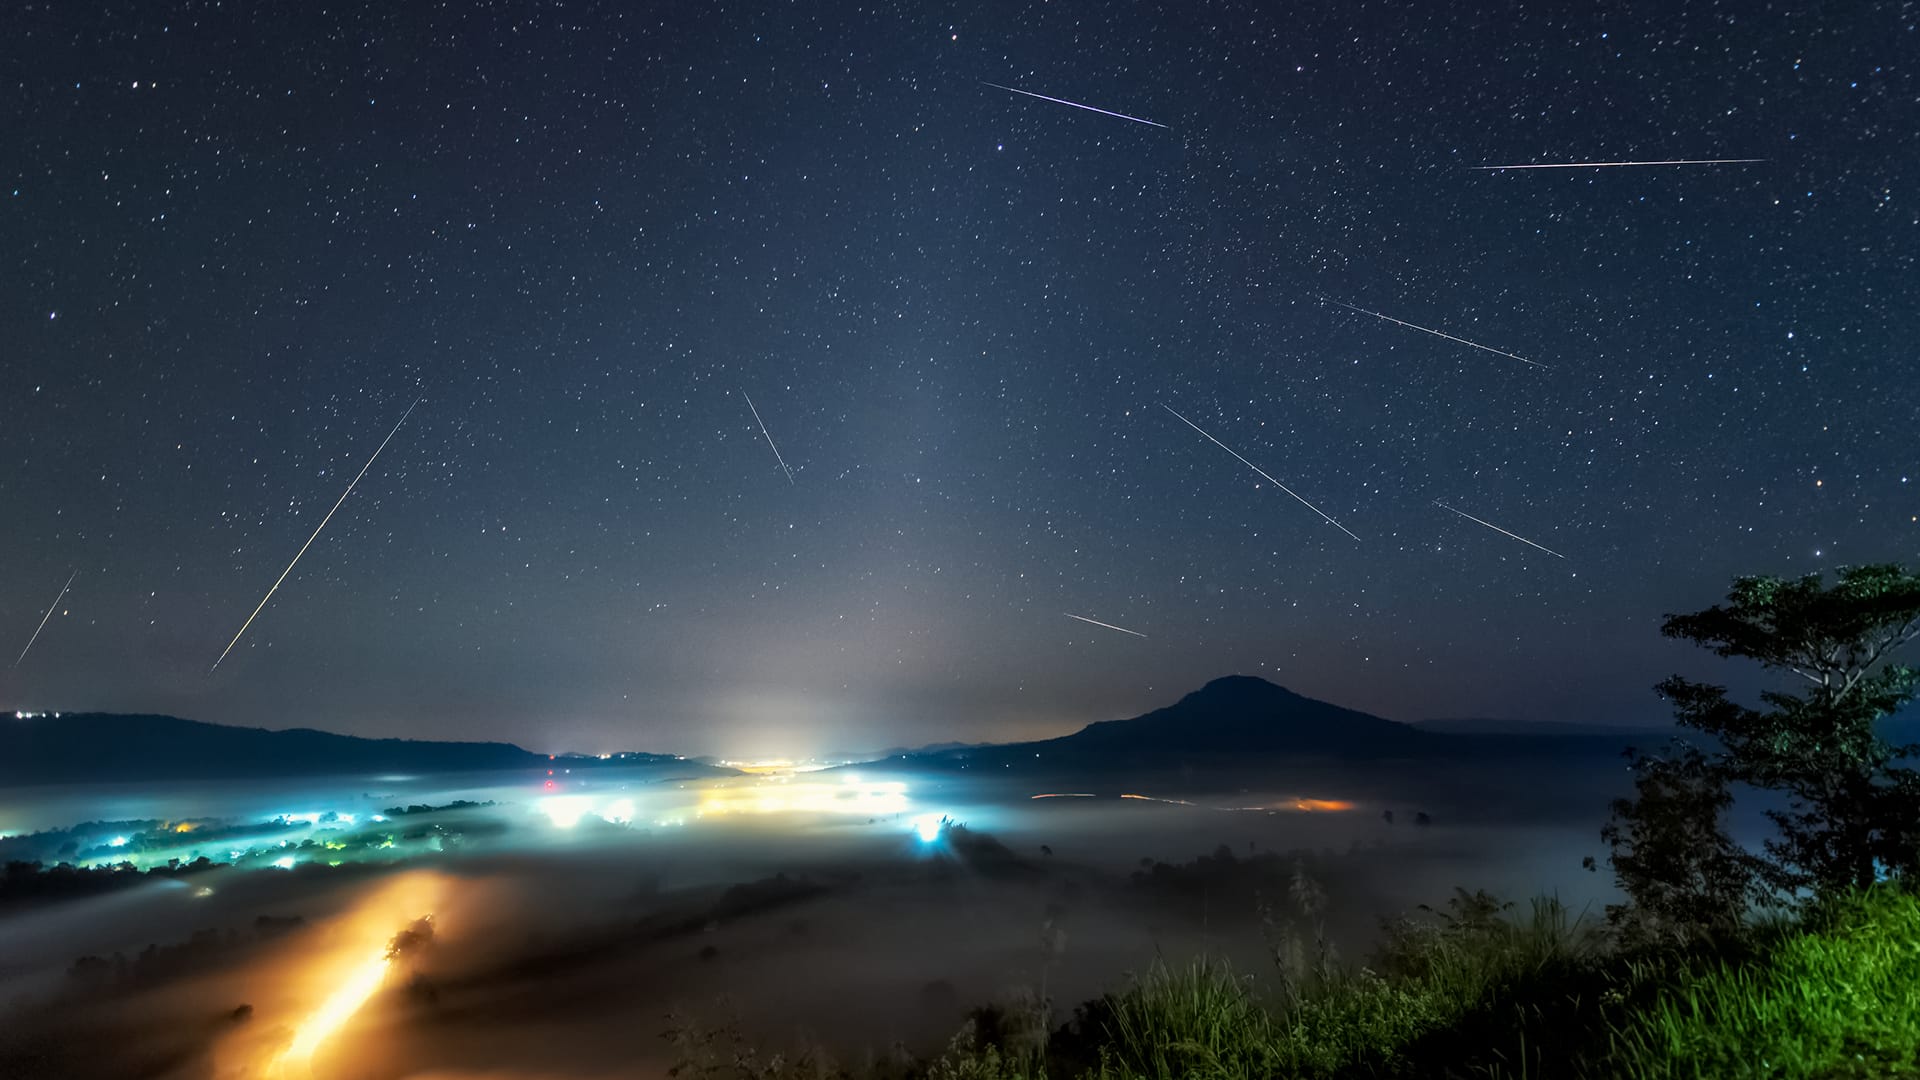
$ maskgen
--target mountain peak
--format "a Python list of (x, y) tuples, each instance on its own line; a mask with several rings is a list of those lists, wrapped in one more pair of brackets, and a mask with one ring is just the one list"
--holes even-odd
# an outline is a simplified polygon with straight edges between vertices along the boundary
[(1301, 697), (1288, 689), (1259, 676), (1235, 674), (1212, 679), (1199, 689), (1188, 694), (1187, 698), (1258, 700)]

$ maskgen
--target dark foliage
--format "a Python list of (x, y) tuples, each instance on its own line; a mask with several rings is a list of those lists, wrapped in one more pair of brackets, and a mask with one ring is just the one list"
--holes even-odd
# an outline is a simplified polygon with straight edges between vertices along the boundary
[(187, 863), (172, 862), (142, 870), (130, 863), (84, 868), (62, 863), (49, 867), (39, 862), (9, 861), (0, 875), (0, 909), (63, 900), (109, 892), (147, 882), (186, 877), (222, 866), (202, 857)]
[(1631, 943), (1681, 945), (1703, 938), (1723, 940), (1737, 934), (1755, 894), (1757, 861), (1731, 838), (1725, 827), (1726, 814), (1733, 801), (1727, 772), (1695, 747), (1681, 745), (1664, 758), (1627, 752), (1635, 777), (1635, 797), (1613, 802), (1613, 818), (1600, 832), (1609, 847), (1616, 882), (1632, 902), (1608, 906), (1609, 919)]
[[(1725, 688), (1673, 676), (1657, 687), (1673, 704), (1679, 724), (1714, 738), (1718, 749), (1711, 753), (1685, 748), (1666, 758), (1636, 758), (1637, 798), (1619, 802), (1604, 837), (1613, 845), (1616, 876), (1638, 910), (1625, 918), (1655, 935), (1723, 932), (1730, 916), (1751, 893), (1749, 877), (1784, 899), (1866, 888), (1882, 877), (1914, 878), (1920, 870), (1920, 773), (1899, 763), (1920, 748), (1894, 745), (1878, 736), (1878, 723), (1913, 699), (1920, 674), (1890, 658), (1920, 635), (1920, 577), (1894, 564), (1843, 568), (1830, 586), (1816, 574), (1794, 579), (1747, 577), (1736, 580), (1725, 604), (1664, 620), (1663, 633), (1798, 679), (1801, 691), (1764, 691), (1760, 710), (1731, 701)], [(1778, 832), (1752, 860), (1733, 846), (1721, 824), (1733, 784), (1785, 794), (1788, 806), (1767, 811)]]

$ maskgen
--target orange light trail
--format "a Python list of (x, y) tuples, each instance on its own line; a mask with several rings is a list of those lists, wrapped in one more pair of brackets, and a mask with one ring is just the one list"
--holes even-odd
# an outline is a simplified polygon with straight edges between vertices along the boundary
[(380, 987), (391, 964), (387, 949), (383, 946), (378, 952), (352, 971), (327, 1000), (299, 1026), (292, 1042), (279, 1060), (279, 1075), (299, 1075), (291, 1070), (296, 1066), (309, 1064), (318, 1047), (348, 1021)]

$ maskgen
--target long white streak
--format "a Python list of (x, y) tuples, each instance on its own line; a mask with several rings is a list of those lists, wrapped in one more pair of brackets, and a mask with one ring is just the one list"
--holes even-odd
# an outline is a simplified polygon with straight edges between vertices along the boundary
[(1353, 311), (1365, 314), (1405, 327), (1413, 329), (1478, 349), (1513, 359), (1545, 370), (1547, 365), (1511, 353), (1486, 346), (1442, 332), (1407, 322), (1373, 311), (1348, 304), (1322, 296), (1322, 300)]
[(1485, 171), (1515, 169), (1553, 169), (1615, 167), (1700, 165), (1741, 163), (1761, 163), (1768, 159), (1680, 159), (1680, 160), (1554, 163), (1548, 164), (1512, 164), (1470, 167), (1475, 170)]
[(1198, 432), (1245, 464), (1284, 492), (1301, 502), (1325, 520), (1357, 541), (1361, 539), (1329, 516), (1226, 445), (1176, 411), (1163, 403), (1163, 407)]
[(1557, 557), (1567, 558), (1561, 554), (1491, 523), (1473, 516), (1448, 505), (1435, 500), (1435, 505), (1448, 510), (1509, 537), (1520, 541)]
[(27, 644), (17, 658), (13, 666), (17, 668), (32, 647), (35, 642), (70, 587), (72, 581), (77, 575), (77, 569), (72, 573), (53, 603), (49, 608)]
[(1063, 99), (1026, 91), (1015, 88), (983, 81), (984, 85), (1023, 95), (1090, 111), (1167, 130), (1168, 125)]
[(1120, 632), (1144, 638), (1148, 635), (1097, 620), (1069, 613), (1063, 613), (1070, 618)]
[(754, 416), (776, 457), (791, 485), (794, 483), (791, 472), (777, 448), (761, 418), (746, 392), (743, 389), (742, 394), (747, 401)]
[(210, 675), (224, 660), (280, 586), (290, 574), (295, 566), (368, 470), (422, 399), (416, 399), (407, 409), (400, 420), (390, 432), (319, 524), (309, 538), (257, 606), (209, 670)]

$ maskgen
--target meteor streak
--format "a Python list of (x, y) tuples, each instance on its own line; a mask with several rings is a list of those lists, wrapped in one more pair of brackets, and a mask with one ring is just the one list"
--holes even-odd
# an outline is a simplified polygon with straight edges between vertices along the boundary
[(761, 418), (746, 392), (742, 389), (742, 395), (746, 400), (755, 418), (774, 453), (776, 458), (789, 480), (790, 485), (794, 483), (791, 472), (777, 448)]
[(45, 615), (27, 644), (17, 658), (13, 666), (17, 668), (32, 647), (35, 642), (70, 587), (72, 581), (77, 575), (77, 569), (72, 573), (53, 603), (47, 610)]
[(1163, 404), (1164, 408), (1205, 437), (1229, 453), (1284, 492), (1301, 502), (1325, 520), (1357, 541), (1359, 537), (1280, 482), (1275, 479), (1232, 449), (1170, 407)]
[(983, 81), (984, 85), (1027, 96), (1065, 105), (1167, 130), (1168, 125), (1063, 99), (1030, 92), (1010, 87)]
[(1369, 315), (1392, 323), (1513, 359), (1544, 369), (1548, 366), (1502, 350), (1496, 349), (1476, 343), (1442, 332), (1407, 322), (1373, 311), (1348, 304), (1322, 296), (1322, 300), (1353, 311)]
[(395, 426), (339, 498), (245, 622), (209, 670), (209, 674), (221, 664), (280, 586), (290, 574), (295, 566), (351, 492), (408, 418), (421, 399), (416, 399), (408, 408)]
[(1093, 619), (1069, 613), (1064, 613), (1067, 617), (1098, 626), (1139, 637), (1146, 638), (1147, 635)]
[(1681, 159), (1677, 160), (1555, 163), (1549, 164), (1511, 164), (1471, 167), (1471, 169), (1482, 171), (1513, 169), (1555, 169), (1578, 168), (1703, 165), (1745, 163), (1761, 163), (1767, 159)]
[(1436, 500), (1435, 505), (1517, 540), (1562, 559), (1567, 557), (1543, 546), (1491, 523), (1478, 518)]

